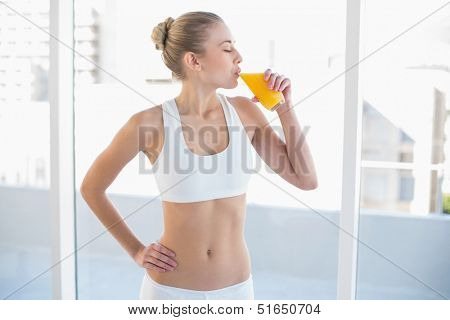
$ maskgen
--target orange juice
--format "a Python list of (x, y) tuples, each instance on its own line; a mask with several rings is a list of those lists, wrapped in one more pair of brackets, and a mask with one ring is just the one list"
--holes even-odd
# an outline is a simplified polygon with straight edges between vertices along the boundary
[(264, 80), (264, 73), (240, 73), (240, 76), (252, 92), (258, 99), (261, 104), (268, 110), (273, 111), (277, 109), (281, 103), (285, 102), (282, 92), (277, 91), (269, 89), (268, 85), (268, 81)]

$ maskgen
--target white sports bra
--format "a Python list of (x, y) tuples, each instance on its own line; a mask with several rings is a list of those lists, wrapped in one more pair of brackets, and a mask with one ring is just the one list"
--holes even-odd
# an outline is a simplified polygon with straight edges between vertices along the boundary
[[(241, 121), (234, 108), (223, 94), (216, 93), (223, 109), (228, 129), (229, 143), (226, 149), (211, 155), (196, 155), (187, 147), (182, 130), (180, 117), (175, 98), (166, 101), (162, 104), (164, 128), (164, 143), (161, 151), (152, 167), (160, 194), (161, 200), (173, 202), (195, 202), (235, 196), (245, 193), (252, 173), (254, 171), (253, 156), (251, 150), (251, 142)], [(217, 128), (205, 128), (205, 135), (210, 131), (217, 133)]]

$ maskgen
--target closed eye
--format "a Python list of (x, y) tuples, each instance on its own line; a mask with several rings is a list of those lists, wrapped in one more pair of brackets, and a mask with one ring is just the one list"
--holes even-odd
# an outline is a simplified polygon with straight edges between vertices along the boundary
[(226, 52), (233, 52), (230, 50), (223, 50)]

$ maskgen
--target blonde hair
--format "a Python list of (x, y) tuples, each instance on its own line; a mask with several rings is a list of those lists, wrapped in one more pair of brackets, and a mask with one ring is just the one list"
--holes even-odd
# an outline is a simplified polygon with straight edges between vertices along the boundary
[(222, 18), (211, 12), (197, 11), (187, 12), (175, 19), (170, 16), (153, 28), (151, 39), (155, 44), (155, 48), (162, 51), (162, 57), (165, 64), (172, 72), (172, 76), (183, 81), (186, 77), (183, 67), (182, 59), (185, 52), (192, 52), (201, 55), (205, 52), (204, 43), (209, 38), (208, 27), (217, 23), (224, 22)]

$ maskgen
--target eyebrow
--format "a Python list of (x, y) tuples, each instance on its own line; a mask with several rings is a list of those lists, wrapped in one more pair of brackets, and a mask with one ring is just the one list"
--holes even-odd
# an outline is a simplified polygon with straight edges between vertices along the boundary
[(229, 42), (231, 45), (231, 43), (235, 43), (236, 41), (235, 39), (233, 42), (230, 40), (226, 40), (224, 41), (219, 44), (219, 46), (226, 42)]

